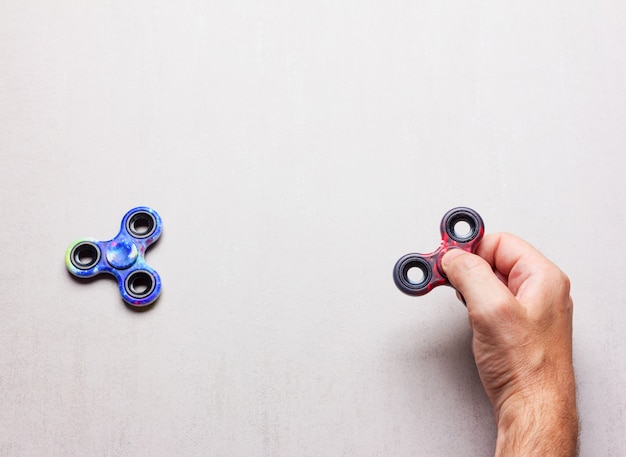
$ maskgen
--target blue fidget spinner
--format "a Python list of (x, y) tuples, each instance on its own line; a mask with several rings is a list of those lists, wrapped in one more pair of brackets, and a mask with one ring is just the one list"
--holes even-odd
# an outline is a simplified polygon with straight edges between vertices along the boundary
[(157, 272), (146, 264), (144, 257), (146, 249), (152, 244), (157, 241), (162, 231), (162, 221), (157, 212), (148, 207), (136, 207), (127, 212), (122, 220), (120, 230), (117, 236), (109, 241), (99, 241), (89, 238), (82, 239), (72, 244), (66, 252), (66, 265), (70, 273), (80, 278), (88, 278), (103, 273), (111, 274), (118, 280), (120, 292), (124, 300), (131, 306), (142, 307), (152, 304), (159, 296), (161, 288), (161, 279)]

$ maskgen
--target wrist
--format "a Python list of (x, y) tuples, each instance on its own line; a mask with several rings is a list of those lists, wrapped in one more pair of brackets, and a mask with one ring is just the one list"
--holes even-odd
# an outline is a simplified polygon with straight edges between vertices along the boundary
[(517, 394), (508, 399), (496, 413), (498, 432), (496, 448), (496, 457), (503, 456), (511, 457), (522, 456), (527, 457), (536, 456), (575, 457), (577, 449), (578, 427), (573, 377), (570, 382), (563, 385), (554, 385), (548, 386), (544, 384)]

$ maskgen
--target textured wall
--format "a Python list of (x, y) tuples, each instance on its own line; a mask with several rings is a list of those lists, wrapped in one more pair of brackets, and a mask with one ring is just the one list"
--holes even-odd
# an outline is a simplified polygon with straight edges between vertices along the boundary
[[(0, 6), (0, 456), (475, 456), (491, 454), (495, 438), (492, 414), (473, 365), (466, 311), (447, 287), (420, 298), (405, 297), (395, 287), (390, 274), (395, 261), (406, 252), (434, 250), (439, 241), (438, 224), (444, 212), (456, 205), (472, 206), (482, 214), (488, 231), (513, 231), (533, 243), (571, 275), (575, 305), (575, 357), (582, 424), (581, 456), (622, 456), (626, 450), (626, 371), (623, 278), (626, 172), (626, 5), (606, 0), (531, 1), (509, 6), (496, 1), (180, 1), (3, 1)], [(163, 295), (155, 307), (141, 314), (125, 308), (113, 281), (102, 279), (84, 285), (69, 277), (62, 259), (71, 241), (87, 236), (105, 240), (116, 235), (124, 212), (136, 205), (153, 206), (164, 219), (164, 235), (146, 259), (163, 277)]]

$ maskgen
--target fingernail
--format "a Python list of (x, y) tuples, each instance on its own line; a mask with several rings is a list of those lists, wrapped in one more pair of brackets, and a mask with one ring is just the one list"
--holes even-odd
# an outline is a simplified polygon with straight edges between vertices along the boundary
[(451, 249), (445, 253), (441, 260), (441, 265), (444, 272), (445, 273), (448, 266), (452, 260), (458, 256), (463, 254), (463, 250), (456, 248), (452, 248), (454, 249)]

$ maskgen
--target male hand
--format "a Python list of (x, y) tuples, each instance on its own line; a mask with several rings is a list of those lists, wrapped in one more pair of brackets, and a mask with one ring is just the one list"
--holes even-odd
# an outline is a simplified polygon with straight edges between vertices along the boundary
[(510, 234), (494, 234), (484, 236), (475, 255), (458, 249), (451, 249), (442, 260), (442, 267), (452, 285), (460, 292), (466, 303), (473, 332), (472, 347), (480, 378), (493, 407), (498, 429), (496, 456), (556, 456), (571, 457), (576, 454), (578, 429), (572, 356), (572, 317), (573, 309), (569, 280), (563, 272), (528, 243)]

